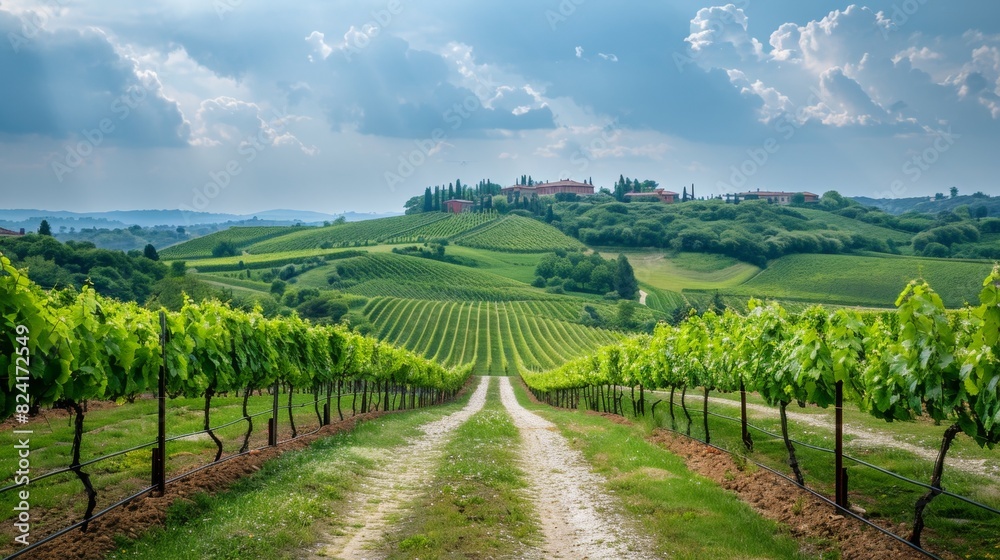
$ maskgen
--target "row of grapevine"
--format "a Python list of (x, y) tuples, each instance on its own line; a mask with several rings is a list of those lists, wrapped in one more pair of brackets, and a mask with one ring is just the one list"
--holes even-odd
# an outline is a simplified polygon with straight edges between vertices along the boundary
[(287, 235), (253, 244), (248, 249), (249, 253), (257, 254), (282, 252), (377, 243), (393, 238), (409, 236), (409, 232), (417, 230), (435, 222), (448, 219), (450, 215), (442, 213), (422, 213), (417, 214), (352, 222), (323, 227), (309, 227)]
[(335, 264), (339, 279), (330, 287), (368, 297), (383, 295), (407, 298), (460, 300), (558, 299), (558, 297), (529, 287), (522, 283), (488, 272), (423, 258), (383, 253), (374, 253), (360, 257), (345, 259)]
[(555, 228), (536, 220), (515, 215), (510, 215), (454, 238), (457, 244), (475, 248), (504, 252), (531, 253), (550, 252), (560, 249), (584, 249), (583, 243), (563, 234)]
[(467, 302), (380, 297), (371, 300), (364, 311), (377, 330), (380, 338), (448, 366), (455, 367), (472, 364), (476, 372), (502, 375), (511, 370), (537, 370), (553, 368), (585, 353), (595, 345), (605, 344), (615, 340), (615, 335), (608, 331), (584, 326), (567, 320), (574, 318), (570, 310), (558, 303), (533, 301)]
[(448, 219), (438, 220), (406, 232), (407, 234), (388, 239), (387, 242), (396, 243), (414, 242), (419, 240), (448, 239), (465, 233), (490, 223), (499, 218), (499, 214), (494, 211), (486, 212), (466, 212), (448, 215)]
[[(80, 445), (83, 434), (84, 403), (89, 400), (126, 401), (156, 389), (164, 367), (166, 395), (204, 398), (204, 429), (217, 445), (216, 461), (221, 457), (222, 444), (211, 431), (211, 399), (218, 393), (241, 390), (248, 398), (252, 390), (286, 385), (290, 402), (293, 389), (312, 391), (317, 400), (324, 389), (329, 403), (333, 390), (358, 381), (388, 395), (390, 388), (405, 395), (435, 395), (432, 400), (458, 390), (470, 373), (470, 368), (449, 369), (406, 351), (338, 327), (314, 326), (296, 316), (268, 319), (257, 311), (246, 313), (214, 301), (198, 303), (188, 300), (180, 311), (160, 315), (137, 305), (104, 298), (86, 286), (79, 292), (42, 290), (0, 254), (0, 370), (6, 377), (0, 389), (0, 421), (16, 414), (21, 423), (34, 408), (56, 405), (70, 408), (76, 414), (71, 468), (85, 485), (89, 500), (85, 520), (93, 512), (96, 494), (86, 473), (81, 470)], [(252, 428), (244, 398), (244, 416), (248, 423), (247, 439)], [(293, 437), (296, 433), (289, 405)]]
[[(671, 389), (670, 413), (673, 420), (673, 391), (701, 387), (704, 394), (705, 438), (709, 441), (707, 405), (709, 391), (757, 391), (769, 405), (778, 407), (790, 465), (799, 484), (804, 483), (787, 430), (786, 408), (792, 401), (825, 407), (835, 404), (839, 392), (876, 417), (887, 421), (908, 420), (924, 415), (946, 425), (929, 490), (917, 503), (911, 542), (920, 545), (924, 507), (940, 493), (944, 459), (952, 441), (960, 432), (968, 435), (980, 446), (992, 448), (1000, 439), (1000, 267), (996, 267), (981, 285), (980, 305), (949, 313), (939, 297), (924, 280), (910, 282), (896, 300), (897, 312), (865, 313), (842, 308), (832, 312), (816, 305), (793, 317), (778, 305), (751, 300), (745, 316), (728, 309), (719, 314), (710, 311), (701, 316), (693, 315), (678, 326), (660, 325), (652, 335), (626, 340), (548, 372), (523, 374), (526, 384), (539, 394), (573, 406), (582, 397), (591, 405), (622, 413), (621, 387), (641, 387), (635, 412), (644, 412), (643, 389)], [(750, 447), (744, 401), (743, 420), (744, 442)]]

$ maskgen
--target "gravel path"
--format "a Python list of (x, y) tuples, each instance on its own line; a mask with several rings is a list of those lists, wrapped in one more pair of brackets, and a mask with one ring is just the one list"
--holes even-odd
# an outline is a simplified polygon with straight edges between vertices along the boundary
[(648, 295), (648, 293), (642, 290), (639, 290), (639, 304), (642, 305), (646, 305), (646, 299)]
[(552, 423), (525, 409), (517, 402), (509, 378), (500, 377), (501, 400), (521, 433), (523, 442), (520, 451), (523, 468), (529, 476), (529, 491), (541, 521), (544, 543), (538, 553), (542, 558), (605, 559), (613, 560), (651, 558), (655, 557), (643, 551), (648, 548), (647, 543), (619, 516), (605, 510), (613, 499), (603, 491), (603, 479), (591, 471), (581, 453), (573, 449)]
[(342, 521), (344, 534), (329, 537), (328, 541), (317, 546), (310, 558), (315, 559), (343, 558), (348, 559), (373, 559), (381, 556), (373, 549), (380, 544), (391, 527), (392, 518), (402, 511), (402, 506), (420, 495), (432, 479), (441, 458), (447, 439), (453, 431), (481, 409), (484, 405), (490, 378), (483, 377), (468, 403), (462, 410), (420, 427), (425, 434), (395, 449), (379, 451), (379, 457), (388, 457), (387, 461), (379, 465), (347, 501), (346, 516)]

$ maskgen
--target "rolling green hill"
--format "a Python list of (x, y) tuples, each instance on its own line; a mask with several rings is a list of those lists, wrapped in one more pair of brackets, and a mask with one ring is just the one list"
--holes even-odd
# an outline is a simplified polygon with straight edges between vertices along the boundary
[(862, 221), (821, 210), (809, 208), (795, 208), (798, 212), (816, 224), (819, 229), (828, 230), (837, 230), (852, 233), (858, 233), (865, 236), (886, 241), (890, 239), (899, 246), (905, 246), (910, 244), (913, 234), (871, 224)]
[(159, 252), (160, 258), (168, 260), (204, 258), (212, 257), (212, 250), (219, 244), (223, 242), (231, 243), (240, 251), (255, 243), (276, 237), (296, 233), (301, 228), (284, 226), (238, 226), (216, 232), (165, 248)]
[(441, 213), (425, 213), (347, 223), (315, 228), (307, 228), (281, 238), (265, 241), (251, 245), (247, 250), (253, 254), (293, 251), (383, 243), (403, 236), (407, 241), (412, 232), (436, 222), (449, 219), (449, 215)]
[(766, 269), (742, 285), (724, 291), (730, 294), (848, 305), (890, 307), (910, 279), (922, 277), (938, 292), (948, 307), (959, 307), (968, 301), (976, 301), (981, 288), (982, 279), (988, 275), (993, 265), (987, 262), (962, 261), (951, 259), (932, 259), (915, 257), (838, 255), (790, 255), (774, 262)]
[(584, 245), (577, 240), (563, 234), (555, 228), (539, 221), (515, 215), (510, 215), (454, 238), (457, 244), (471, 247), (503, 252), (534, 253), (552, 252), (558, 249), (583, 249)]

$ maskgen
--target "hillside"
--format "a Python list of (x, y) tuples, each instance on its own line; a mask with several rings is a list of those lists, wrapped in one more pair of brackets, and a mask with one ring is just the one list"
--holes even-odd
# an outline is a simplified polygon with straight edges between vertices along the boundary
[(241, 227), (233, 227), (166, 248), (159, 252), (161, 257), (167, 260), (204, 258), (213, 256), (213, 250), (221, 243), (228, 243), (236, 250), (241, 252), (254, 243), (275, 237), (293, 233), (297, 230), (284, 226), (245, 226)]
[(992, 267), (991, 263), (940, 259), (866, 255), (790, 255), (779, 260), (745, 283), (725, 292), (730, 294), (825, 303), (885, 307), (891, 305), (908, 281), (923, 277), (934, 287), (948, 307), (957, 308), (968, 302), (975, 302), (982, 287), (982, 278), (988, 275)]
[(1000, 197), (992, 197), (987, 195), (973, 194), (971, 195), (958, 195), (953, 198), (947, 195), (941, 199), (936, 199), (932, 197), (918, 197), (894, 199), (875, 199), (867, 197), (851, 197), (857, 202), (865, 206), (878, 208), (891, 214), (897, 215), (912, 212), (934, 214), (944, 211), (952, 211), (961, 206), (966, 206), (972, 211), (981, 206), (987, 208), (987, 216), (1000, 216)]

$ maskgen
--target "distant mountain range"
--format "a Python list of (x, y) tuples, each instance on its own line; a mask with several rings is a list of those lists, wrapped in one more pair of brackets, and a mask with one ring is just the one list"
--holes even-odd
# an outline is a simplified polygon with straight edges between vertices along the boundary
[(109, 229), (122, 228), (137, 225), (144, 227), (165, 226), (190, 226), (233, 222), (264, 221), (270, 224), (295, 223), (316, 224), (337, 219), (342, 216), (348, 221), (358, 221), (399, 215), (401, 213), (386, 213), (382, 214), (349, 212), (341, 214), (328, 214), (318, 212), (282, 209), (268, 210), (246, 215), (194, 212), (178, 210), (146, 210), (91, 212), (83, 213), (34, 209), (0, 209), (0, 227), (15, 229), (23, 227), (27, 230), (36, 230), (42, 219), (47, 219), (53, 228), (64, 227)]

